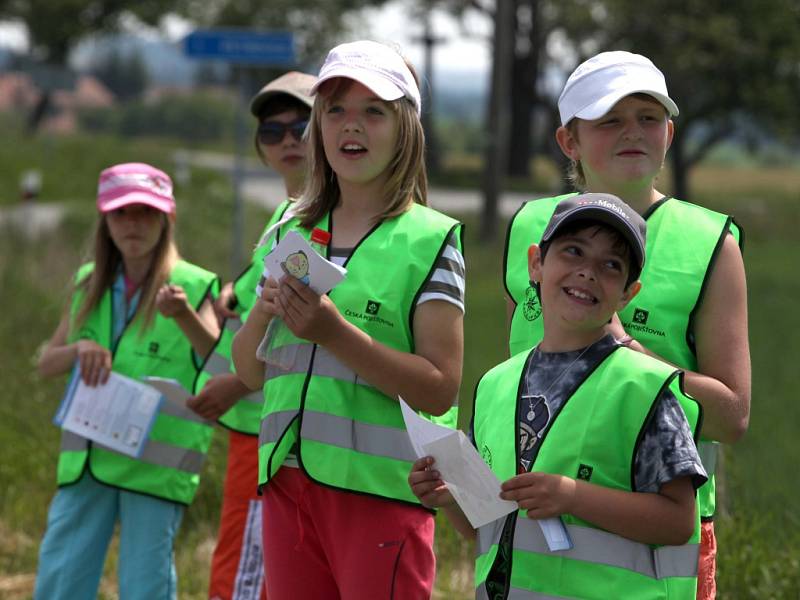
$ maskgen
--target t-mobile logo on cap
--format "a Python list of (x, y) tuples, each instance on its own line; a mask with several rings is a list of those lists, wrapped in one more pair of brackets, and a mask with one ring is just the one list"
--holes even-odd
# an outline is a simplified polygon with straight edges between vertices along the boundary
[(630, 217), (618, 206), (615, 204), (602, 199), (597, 200), (584, 200), (579, 203), (585, 205), (595, 205), (611, 210), (620, 216), (629, 221)]

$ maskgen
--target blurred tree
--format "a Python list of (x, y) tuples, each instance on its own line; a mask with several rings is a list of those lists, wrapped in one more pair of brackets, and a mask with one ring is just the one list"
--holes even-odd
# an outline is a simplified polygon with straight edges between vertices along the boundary
[(132, 15), (145, 23), (153, 25), (157, 24), (162, 16), (171, 11), (176, 0), (0, 0), (0, 20), (13, 20), (23, 22), (27, 27), (32, 53), (40, 60), (57, 65), (64, 65), (72, 48), (85, 35), (102, 31), (113, 31), (119, 27), (123, 16)]
[(101, 81), (122, 101), (126, 101), (138, 98), (148, 85), (149, 76), (147, 68), (140, 54), (136, 52), (125, 54), (113, 48), (109, 54), (102, 56), (91, 72)]
[[(550, 141), (557, 122), (553, 120), (555, 100), (544, 93), (544, 72), (558, 62), (558, 56), (552, 55), (552, 39), (565, 37), (564, 29), (568, 24), (571, 36), (578, 38), (588, 33), (592, 24), (583, 6), (576, 6), (576, 0), (502, 0), (511, 3), (512, 33), (511, 89), (507, 99), (511, 112), (511, 121), (507, 157), (503, 169), (506, 174), (521, 177), (529, 177), (535, 138)], [(457, 17), (463, 19), (468, 12), (476, 11), (494, 19), (498, 1), (484, 0), (442, 0), (442, 4)], [(554, 144), (545, 143), (544, 147), (556, 162), (562, 162), (560, 151)], [(544, 118), (538, 123), (540, 132), (534, 132), (534, 117), (537, 107)]]
[(422, 111), (421, 118), (426, 140), (426, 151), (425, 156), (428, 175), (438, 174), (440, 170), (441, 159), (434, 113), (435, 105), (434, 99), (435, 87), (433, 83), (434, 65), (434, 52), (435, 46), (445, 41), (445, 38), (441, 37), (434, 32), (433, 21), (433, 11), (442, 0), (415, 0), (410, 13), (412, 20), (422, 24), (422, 34), (411, 38), (417, 43), (423, 44), (423, 63), (416, 66), (422, 100)]
[[(124, 16), (131, 15), (146, 23), (154, 25), (170, 10), (175, 1), (168, 0), (0, 0), (0, 20), (10, 20), (24, 23), (27, 29), (32, 54), (35, 59), (56, 69), (63, 69), (72, 48), (86, 35), (102, 31), (113, 31), (119, 27)], [(52, 88), (44, 87), (42, 95), (29, 116), (29, 130), (34, 131), (49, 108)]]
[(511, 122), (508, 98), (511, 92), (511, 75), (513, 60), (514, 5), (511, 0), (501, 0), (494, 12), (493, 59), (490, 93), (486, 117), (486, 143), (484, 155), (483, 191), (484, 203), (481, 215), (480, 236), (481, 241), (487, 242), (494, 239), (497, 232), (499, 196), (503, 188), (503, 181), (507, 165), (509, 133)]

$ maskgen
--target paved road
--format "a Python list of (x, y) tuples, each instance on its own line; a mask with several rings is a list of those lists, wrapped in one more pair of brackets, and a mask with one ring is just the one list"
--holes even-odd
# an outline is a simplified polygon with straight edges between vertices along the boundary
[[(271, 171), (267, 170), (255, 160), (247, 160), (244, 167), (245, 177), (242, 187), (242, 195), (245, 200), (271, 209), (278, 205), (284, 198), (285, 193), (281, 180)], [(479, 190), (458, 190), (438, 188), (429, 188), (428, 199), (431, 206), (445, 213), (478, 213), (482, 205), (482, 196)], [(230, 155), (206, 152), (196, 152), (182, 151), (174, 156), (177, 165), (188, 165), (231, 172), (233, 168), (233, 161)], [(524, 194), (520, 193), (506, 192), (500, 196), (500, 214), (504, 217), (511, 217), (523, 201), (546, 195), (542, 193)], [(185, 167), (176, 166), (176, 173)]]
[(38, 203), (31, 201), (5, 207), (0, 210), (0, 227), (8, 225), (19, 231), (26, 237), (30, 239), (35, 239), (57, 228), (60, 224), (66, 212), (65, 206), (61, 203)]

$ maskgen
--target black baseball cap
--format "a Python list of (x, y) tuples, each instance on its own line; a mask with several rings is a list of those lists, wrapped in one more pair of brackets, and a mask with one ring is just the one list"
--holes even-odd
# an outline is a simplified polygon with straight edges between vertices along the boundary
[(572, 196), (559, 202), (545, 230), (541, 240), (542, 244), (550, 242), (558, 230), (563, 228), (566, 224), (580, 220), (598, 221), (618, 231), (629, 244), (637, 267), (639, 275), (644, 265), (645, 257), (646, 222), (639, 214), (619, 198), (611, 194), (599, 193), (586, 193)]

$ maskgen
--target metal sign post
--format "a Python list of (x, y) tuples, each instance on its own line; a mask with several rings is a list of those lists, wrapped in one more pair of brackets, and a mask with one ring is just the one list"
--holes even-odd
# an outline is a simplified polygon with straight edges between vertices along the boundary
[(195, 30), (184, 39), (184, 51), (188, 57), (200, 60), (216, 60), (242, 67), (237, 74), (238, 108), (236, 117), (234, 166), (232, 176), (234, 203), (231, 262), (233, 276), (237, 275), (243, 263), (241, 252), (241, 240), (243, 236), (244, 208), (241, 193), (242, 182), (244, 178), (244, 150), (246, 137), (243, 115), (248, 111), (247, 84), (249, 71), (246, 67), (265, 66), (280, 66), (289, 67), (295, 63), (293, 33), (281, 31), (264, 31), (240, 29)]

